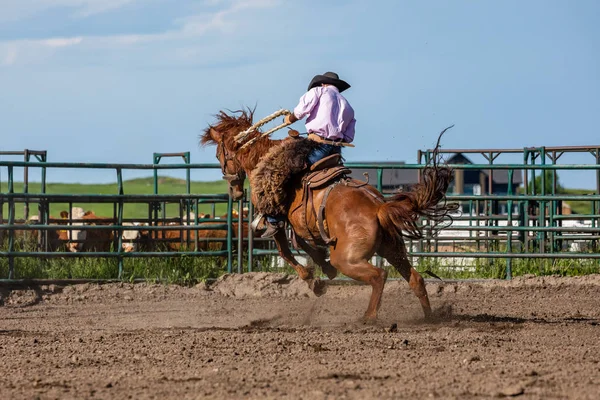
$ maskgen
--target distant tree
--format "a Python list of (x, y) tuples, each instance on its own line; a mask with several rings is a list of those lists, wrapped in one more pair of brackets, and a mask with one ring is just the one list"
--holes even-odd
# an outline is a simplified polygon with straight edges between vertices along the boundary
[[(529, 193), (532, 194), (534, 193), (534, 186), (535, 188), (535, 194), (542, 194), (542, 174), (536, 176), (534, 181), (529, 181)], [(554, 171), (549, 170), (544, 171), (545, 179), (545, 194), (552, 194), (553, 182), (553, 175)], [(556, 174), (556, 194), (565, 193), (565, 189), (560, 183), (558, 174)]]

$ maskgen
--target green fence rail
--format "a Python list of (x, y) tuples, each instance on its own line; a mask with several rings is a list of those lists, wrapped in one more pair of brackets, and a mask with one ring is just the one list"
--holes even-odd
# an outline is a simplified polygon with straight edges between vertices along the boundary
[[(253, 271), (255, 256), (278, 255), (274, 248), (258, 249), (250, 231), (244, 238), (244, 226), (253, 219), (253, 206), (244, 200), (235, 205), (226, 194), (192, 194), (190, 188), (190, 170), (220, 169), (217, 164), (194, 164), (189, 162), (189, 153), (154, 153), (152, 164), (77, 163), (46, 162), (0, 161), (0, 167), (8, 170), (6, 192), (0, 193), (0, 244), (4, 235), (7, 239), (6, 250), (0, 251), (0, 257), (6, 258), (10, 265), (7, 279), (14, 279), (18, 275), (14, 268), (14, 259), (23, 257), (58, 258), (103, 257), (117, 260), (119, 279), (123, 272), (123, 260), (130, 258), (151, 257), (226, 257), (227, 271), (232, 273), (236, 254), (237, 272)], [(448, 201), (458, 201), (466, 212), (455, 216), (453, 224), (439, 234), (431, 229), (427, 220), (421, 220), (424, 236), (421, 240), (407, 240), (407, 248), (412, 261), (417, 264), (430, 257), (441, 259), (506, 259), (506, 278), (512, 278), (512, 261), (516, 258), (549, 259), (600, 259), (597, 249), (600, 236), (600, 193), (577, 195), (545, 193), (545, 171), (550, 171), (556, 183), (556, 170), (594, 171), (600, 176), (600, 164), (493, 164), (493, 154), (489, 164), (451, 164), (455, 171), (489, 171), (488, 177), (495, 171), (506, 171), (508, 178), (507, 193), (498, 194), (488, 193), (475, 195), (449, 194)], [(107, 225), (85, 226), (85, 231), (108, 230), (115, 232), (114, 251), (73, 253), (65, 251), (21, 251), (15, 247), (15, 231), (37, 231), (76, 230), (76, 220), (52, 221), (49, 212), (49, 205), (54, 203), (68, 203), (70, 210), (73, 203), (112, 203), (114, 208), (113, 218), (107, 218)], [(143, 230), (156, 233), (177, 230), (183, 232), (206, 230), (227, 230), (224, 249), (217, 251), (198, 251), (198, 234), (188, 250), (176, 251), (123, 252), (122, 232), (126, 230)], [(47, 170), (57, 168), (86, 169), (114, 169), (116, 176), (117, 194), (64, 194), (46, 193)], [(123, 176), (125, 170), (151, 170), (154, 177), (154, 194), (125, 194)], [(186, 170), (186, 194), (159, 194), (158, 170)], [(15, 193), (15, 171), (19, 168), (42, 168), (41, 193)], [(349, 169), (366, 169), (375, 171), (377, 179), (374, 184), (379, 190), (384, 191), (383, 175), (385, 170), (422, 170), (425, 164), (347, 163)], [(148, 208), (148, 226), (123, 225), (134, 220), (124, 215), (124, 205), (130, 203), (145, 204)], [(38, 203), (39, 222), (27, 225), (15, 218), (16, 205)], [(197, 217), (199, 204), (211, 204), (214, 216), (215, 204), (226, 204), (227, 220), (212, 219), (202, 220)], [(562, 215), (562, 204), (575, 201), (586, 202), (590, 207), (590, 213), (571, 215)], [(524, 190), (514, 194), (513, 183), (515, 173), (525, 175)], [(167, 218), (166, 203), (180, 204), (178, 218)], [(185, 164), (159, 164), (163, 157), (183, 157)], [(536, 172), (541, 172), (542, 184), (539, 189), (533, 184)], [(196, 216), (188, 226), (181, 222), (188, 219), (193, 211)], [(176, 225), (157, 225), (157, 221), (170, 221)], [(233, 218), (233, 210), (238, 207), (240, 219)], [(574, 243), (579, 244), (579, 251), (571, 251)], [(247, 249), (247, 261), (243, 259), (243, 248)], [(5, 203), (8, 209), (6, 220), (3, 213)], [(243, 217), (244, 206), (248, 206), (248, 215)], [(383, 260), (378, 259), (377, 263), (383, 266)], [(576, 225), (583, 220), (587, 225)], [(234, 241), (238, 252), (234, 254)], [(238, 230), (233, 232), (235, 222)], [(524, 154), (530, 157), (529, 149)]]

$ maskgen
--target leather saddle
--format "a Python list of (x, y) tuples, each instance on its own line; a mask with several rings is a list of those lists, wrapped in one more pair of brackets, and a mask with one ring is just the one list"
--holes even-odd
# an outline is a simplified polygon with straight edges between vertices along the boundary
[(320, 188), (333, 181), (352, 172), (352, 171), (340, 163), (341, 157), (339, 154), (334, 154), (320, 160), (311, 166), (307, 174), (303, 178), (303, 186), (307, 186), (312, 189)]
[[(309, 210), (315, 217), (321, 238), (327, 245), (334, 243), (337, 238), (330, 238), (325, 230), (324, 221), (324, 213), (327, 199), (332, 189), (339, 183), (345, 180), (347, 175), (352, 171), (340, 163), (342, 157), (338, 154), (334, 154), (320, 160), (311, 166), (307, 174), (302, 178), (303, 188), (303, 202), (305, 219), (305, 223), (308, 229), (308, 218)], [(313, 199), (313, 190), (327, 187), (318, 211), (315, 210)], [(313, 235), (313, 240), (317, 240)]]

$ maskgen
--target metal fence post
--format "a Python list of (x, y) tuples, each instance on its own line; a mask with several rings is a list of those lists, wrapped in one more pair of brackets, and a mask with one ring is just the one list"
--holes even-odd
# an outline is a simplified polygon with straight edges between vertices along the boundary
[[(507, 230), (507, 246), (506, 250), (507, 254), (512, 254), (512, 227), (513, 205), (513, 201), (508, 199), (507, 204), (508, 212), (507, 221), (507, 225), (510, 229)], [(512, 277), (512, 258), (506, 258), (506, 279), (511, 281)], [(510, 169), (508, 172), (508, 182), (507, 195), (512, 196), (512, 192), (513, 174), (514, 170)]]
[(232, 234), (233, 230), (232, 225), (232, 216), (233, 200), (231, 196), (228, 197), (227, 214), (227, 254), (228, 252), (227, 259), (227, 272), (230, 273), (233, 271), (232, 266), (233, 259), (232, 254)]
[[(381, 193), (383, 194), (383, 169), (381, 168), (377, 168), (377, 190)], [(380, 255), (376, 255), (376, 266), (380, 268), (383, 268), (383, 260), (381, 256)]]
[(250, 185), (247, 192), (248, 204), (248, 222), (247, 220), (248, 226), (248, 272), (252, 272), (253, 268), (254, 239), (252, 230), (251, 223), (254, 217), (254, 210), (252, 201), (251, 190)]
[[(8, 237), (8, 251), (9, 253), (8, 258), (9, 270), (8, 279), (15, 279), (14, 257), (12, 253), (14, 252), (14, 237), (15, 231), (11, 228), (15, 226), (14, 222), (15, 218), (15, 208), (14, 199), (11, 195), (8, 200), (8, 224), (9, 228)], [(13, 166), (8, 166), (8, 194), (14, 194), (14, 171)]]
[(237, 251), (238, 273), (242, 274), (243, 270), (243, 223), (244, 220), (243, 215), (243, 198), (238, 201), (238, 222), (237, 243), (237, 247), (238, 245)]
[[(124, 202), (122, 198), (120, 198), (118, 203), (117, 214), (117, 223), (118, 227), (115, 231), (118, 235), (117, 245), (118, 273), (118, 279), (123, 279), (123, 258), (122, 253), (123, 247), (122, 243), (123, 235), (123, 214)], [(117, 176), (118, 194), (122, 197), (124, 194), (123, 182), (122, 175), (122, 168), (117, 168)]]

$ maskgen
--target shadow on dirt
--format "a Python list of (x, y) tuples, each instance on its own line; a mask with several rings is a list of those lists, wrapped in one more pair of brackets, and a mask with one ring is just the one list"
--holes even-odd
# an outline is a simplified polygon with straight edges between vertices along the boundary
[(420, 321), (425, 324), (442, 324), (450, 322), (461, 322), (491, 324), (520, 324), (531, 323), (536, 324), (549, 325), (565, 323), (581, 323), (597, 325), (599, 321), (597, 319), (578, 316), (570, 316), (561, 318), (551, 319), (532, 316), (529, 318), (500, 315), (495, 315), (484, 313), (471, 315), (467, 314), (454, 314), (452, 305), (447, 303), (434, 310), (431, 318)]
[(13, 307), (28, 307), (36, 305), (43, 301), (43, 295), (49, 293), (48, 291), (43, 289), (42, 286), (35, 284), (29, 285), (10, 286), (0, 286), (0, 306), (5, 306), (9, 305)]

